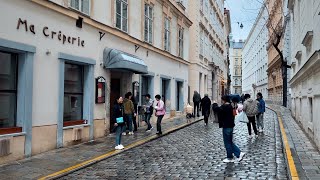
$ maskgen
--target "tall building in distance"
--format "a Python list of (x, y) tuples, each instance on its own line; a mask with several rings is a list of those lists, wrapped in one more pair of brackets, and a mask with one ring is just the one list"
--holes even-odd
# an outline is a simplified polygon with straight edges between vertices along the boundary
[[(266, 5), (268, 9), (269, 13), (269, 17), (267, 22), (268, 34), (268, 42), (267, 46), (268, 56), (268, 66), (267, 70), (268, 78), (268, 98), (272, 103), (282, 105), (283, 103), (283, 83), (282, 66), (282, 62), (279, 54), (276, 49), (273, 45), (276, 41), (276, 37), (280, 32), (283, 28), (284, 19), (283, 14), (283, 0), (273, 0), (271, 1), (266, 1)], [(278, 47), (281, 52), (283, 49), (283, 36), (282, 35)]]
[(224, 0), (192, 0), (188, 1), (189, 7), (189, 12), (188, 14), (193, 24), (190, 28), (190, 58), (189, 85), (190, 87), (189, 96), (192, 100), (193, 91), (198, 91), (202, 97), (206, 92), (212, 100), (216, 100), (220, 99), (219, 97), (224, 94), (227, 84), (227, 58), (225, 45), (226, 35), (225, 37)]
[(243, 49), (242, 74), (242, 90), (244, 94), (251, 94), (254, 98), (259, 91), (264, 95), (264, 99), (268, 99), (268, 77), (266, 71), (268, 67), (268, 54), (266, 48), (268, 41), (268, 29), (266, 25), (268, 18), (268, 13), (266, 7), (262, 6), (257, 17), (253, 26), (248, 36), (245, 44)]
[(237, 43), (235, 40), (231, 40), (230, 45), (230, 65), (231, 83), (231, 94), (237, 94), (241, 95), (242, 93), (242, 58), (244, 43), (246, 43), (242, 40), (239, 40)]

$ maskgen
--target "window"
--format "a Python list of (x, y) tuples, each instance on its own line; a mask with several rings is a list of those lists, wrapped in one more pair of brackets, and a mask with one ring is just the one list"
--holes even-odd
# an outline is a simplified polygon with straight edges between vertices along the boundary
[(71, 0), (70, 3), (70, 7), (85, 14), (90, 15), (90, 0)]
[(64, 122), (69, 121), (75, 121), (82, 120), (83, 118), (83, 77), (84, 75), (83, 66), (79, 65), (69, 64), (65, 63), (65, 69), (64, 90)]
[(152, 37), (153, 33), (152, 35), (153, 25), (153, 10), (152, 6), (148, 5), (150, 4), (145, 4), (145, 25), (144, 29), (145, 27), (144, 33), (145, 31), (144, 37), (145, 35), (145, 41), (151, 44), (152, 44)]
[(200, 0), (200, 10), (203, 11), (203, 3), (204, 5), (203, 1), (205, 0)]
[(184, 41), (183, 43), (184, 39), (184, 30), (185, 29), (181, 28), (179, 30), (179, 44), (178, 42), (179, 46), (179, 52), (178, 53), (179, 57), (183, 58), (183, 52), (184, 54), (183, 47)]
[(116, 27), (121, 30), (125, 32), (127, 32), (128, 28), (128, 5), (127, 0), (116, 0)]
[(201, 30), (200, 33), (200, 55), (204, 56), (202, 55), (204, 55), (204, 45), (203, 47), (204, 43), (204, 37), (203, 30)]
[(165, 18), (164, 27), (164, 50), (171, 52), (170, 51), (170, 20), (167, 18)]
[(16, 127), (16, 117), (17, 97), (17, 67), (18, 55), (9, 53), (3, 52), (0, 51), (0, 128)]

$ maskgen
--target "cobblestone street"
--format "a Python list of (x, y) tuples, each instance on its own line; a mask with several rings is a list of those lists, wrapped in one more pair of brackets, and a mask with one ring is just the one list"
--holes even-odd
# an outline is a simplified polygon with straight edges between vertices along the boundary
[(217, 124), (210, 123), (208, 127), (205, 127), (202, 121), (183, 129), (125, 152), (73, 173), (60, 179), (138, 179), (232, 179), (287, 179), (286, 164), (284, 158), (278, 125), (275, 113), (267, 109), (265, 116), (265, 133), (257, 138), (249, 139), (246, 125), (242, 123), (237, 123), (235, 130), (235, 141), (241, 150), (247, 153), (241, 163), (223, 163), (222, 161), (226, 156), (226, 154), (222, 139), (222, 133)]

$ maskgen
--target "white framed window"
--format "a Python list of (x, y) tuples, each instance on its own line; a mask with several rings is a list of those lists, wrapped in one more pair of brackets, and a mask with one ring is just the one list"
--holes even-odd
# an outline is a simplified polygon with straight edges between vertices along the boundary
[(144, 40), (149, 43), (152, 44), (153, 42), (152, 43), (153, 37), (153, 7), (148, 4), (145, 4), (145, 9), (144, 13), (145, 17), (144, 30)]
[(179, 38), (179, 40), (178, 45), (179, 43), (178, 56), (182, 58), (183, 58), (183, 56), (184, 50), (183, 52), (184, 46), (184, 28), (180, 27), (179, 30), (178, 34)]
[(170, 20), (167, 18), (165, 18), (164, 25), (164, 50), (171, 52), (170, 51)]
[(127, 0), (115, 0), (116, 2), (116, 28), (117, 28), (125, 32), (129, 31), (128, 30), (128, 4)]
[(203, 1), (205, 0), (200, 0), (200, 9), (203, 13), (203, 9), (204, 3)]
[(70, 4), (69, 5), (71, 8), (81, 12), (87, 15), (90, 15), (90, 0), (70, 0)]
[(202, 55), (203, 57), (204, 53), (204, 37), (203, 30), (201, 30), (200, 33), (200, 55)]

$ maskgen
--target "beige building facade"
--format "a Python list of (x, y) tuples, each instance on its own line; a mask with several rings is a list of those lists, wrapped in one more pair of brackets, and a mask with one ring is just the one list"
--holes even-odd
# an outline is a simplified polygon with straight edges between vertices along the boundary
[(144, 95), (148, 93), (153, 97), (157, 94), (161, 95), (165, 101), (167, 113), (166, 118), (181, 112), (187, 102), (189, 81), (188, 76), (190, 61), (189, 54), (190, 44), (189, 40), (191, 21), (187, 15), (189, 11), (187, 1), (179, 2), (168, 0), (137, 0), (133, 1), (123, 0), (53, 0), (49, 1), (37, 0), (14, 0), (6, 1), (2, 0), (0, 4), (0, 21), (2, 25), (0, 29), (0, 142), (1, 148), (0, 164), (37, 154), (56, 148), (65, 147), (83, 142), (90, 141), (109, 134), (113, 127), (111, 122), (113, 102), (118, 95), (122, 96), (129, 91), (133, 92), (138, 106), (144, 104)]
[(244, 44), (245, 43), (242, 39), (237, 42), (233, 40), (233, 41), (230, 42), (230, 64), (231, 82), (231, 94), (236, 94), (241, 95), (242, 93), (242, 61), (243, 57), (242, 56)]
[(189, 49), (190, 53), (189, 60), (190, 58), (189, 75), (189, 101), (192, 102), (193, 91), (198, 91), (202, 97), (207, 93), (212, 100), (220, 100), (220, 96), (224, 94), (227, 84), (227, 77), (228, 67), (226, 47), (227, 39), (225, 35), (224, 0), (200, 0), (198, 1), (189, 1), (189, 11), (188, 13), (193, 24), (190, 29), (190, 44)]

